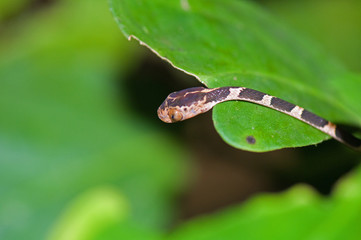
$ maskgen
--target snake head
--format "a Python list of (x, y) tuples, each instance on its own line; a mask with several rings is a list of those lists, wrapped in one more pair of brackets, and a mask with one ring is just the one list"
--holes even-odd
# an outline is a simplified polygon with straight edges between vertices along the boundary
[(158, 109), (158, 116), (163, 122), (170, 123), (181, 121), (185, 120), (207, 111), (211, 109), (214, 104), (207, 104), (207, 98), (206, 96), (209, 91), (209, 89), (201, 87), (194, 87), (169, 94), (168, 96)]

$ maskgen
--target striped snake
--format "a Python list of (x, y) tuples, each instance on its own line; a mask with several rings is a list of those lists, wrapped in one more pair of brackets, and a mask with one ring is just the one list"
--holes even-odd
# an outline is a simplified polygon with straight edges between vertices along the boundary
[(265, 106), (291, 116), (310, 125), (315, 128), (329, 135), (338, 141), (356, 150), (361, 151), (361, 140), (332, 123), (303, 108), (276, 97), (274, 97), (259, 91), (243, 87), (223, 87), (210, 89), (202, 87), (194, 87), (169, 94), (168, 96), (158, 109), (158, 117), (163, 121), (167, 123), (171, 123), (185, 120), (193, 117), (197, 115), (208, 111), (213, 108), (216, 104), (227, 101), (232, 101), (234, 100), (250, 102)]

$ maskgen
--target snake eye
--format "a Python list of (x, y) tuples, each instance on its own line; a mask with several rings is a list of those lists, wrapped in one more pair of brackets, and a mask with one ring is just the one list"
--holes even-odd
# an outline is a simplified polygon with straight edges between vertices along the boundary
[(168, 114), (172, 122), (177, 122), (182, 120), (183, 118), (183, 114), (179, 111), (174, 109), (170, 109), (172, 110), (169, 110), (169, 114)]

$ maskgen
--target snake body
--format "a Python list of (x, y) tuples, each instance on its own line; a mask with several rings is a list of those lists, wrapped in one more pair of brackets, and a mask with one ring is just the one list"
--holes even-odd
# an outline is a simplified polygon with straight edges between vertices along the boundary
[(275, 110), (284, 113), (304, 122), (321, 131), (329, 135), (333, 138), (342, 143), (347, 145), (352, 148), (361, 151), (361, 140), (355, 137), (350, 133), (345, 131), (335, 124), (301, 107), (281, 99), (250, 88), (240, 87), (221, 87), (212, 89), (201, 87), (194, 87), (171, 93), (168, 96), (158, 109), (158, 117), (163, 121), (167, 123), (171, 123), (185, 120), (210, 110), (217, 104), (227, 101), (235, 101), (233, 100), (252, 102)]

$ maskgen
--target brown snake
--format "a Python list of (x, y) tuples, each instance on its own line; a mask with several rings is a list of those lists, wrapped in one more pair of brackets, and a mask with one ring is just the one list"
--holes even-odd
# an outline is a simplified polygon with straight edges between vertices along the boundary
[(252, 102), (273, 109), (291, 116), (310, 125), (311, 126), (327, 134), (338, 141), (356, 150), (361, 151), (361, 140), (355, 137), (351, 134), (345, 131), (333, 123), (303, 108), (276, 97), (251, 89), (243, 87), (223, 87), (210, 89), (201, 87), (194, 87), (169, 94), (168, 96), (158, 109), (158, 117), (163, 121), (167, 123), (171, 123), (185, 120), (193, 117), (197, 115), (208, 111), (213, 108), (216, 104), (227, 101), (235, 101), (233, 100)]

